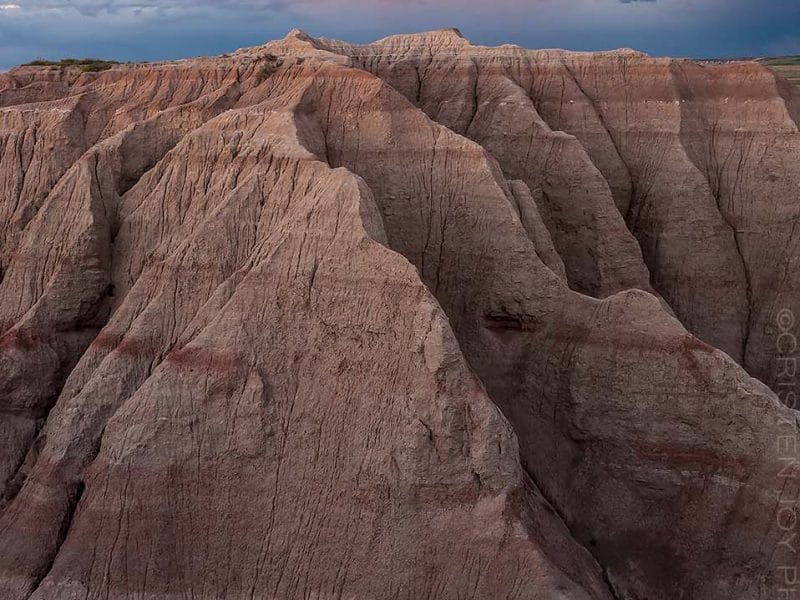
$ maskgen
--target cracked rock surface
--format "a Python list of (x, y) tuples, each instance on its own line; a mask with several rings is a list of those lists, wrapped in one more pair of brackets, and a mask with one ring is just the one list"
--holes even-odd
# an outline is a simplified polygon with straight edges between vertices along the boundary
[(392, 37), (364, 46), (317, 38), (294, 29), (286, 38), (228, 56), (144, 65), (120, 65), (98, 74), (24, 67), (0, 75), (0, 598), (11, 600), (343, 599), (768, 600), (798, 585), (794, 532), (799, 494), (800, 427), (794, 403), (794, 314), (800, 314), (799, 202), (800, 92), (755, 62), (709, 66), (621, 51), (591, 54), (471, 45), (455, 29)]

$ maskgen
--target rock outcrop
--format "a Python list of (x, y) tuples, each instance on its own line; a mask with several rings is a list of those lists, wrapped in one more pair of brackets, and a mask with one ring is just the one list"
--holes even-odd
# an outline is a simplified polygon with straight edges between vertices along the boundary
[(800, 590), (795, 538), (800, 430), (795, 410), (794, 317), (800, 309), (794, 228), (799, 96), (792, 87), (755, 63), (704, 66), (623, 51), (593, 54), (473, 46), (455, 30), (393, 37), (360, 47), (294, 31), (282, 40), (217, 58), (115, 67), (98, 74), (25, 67), (0, 76), (0, 597), (11, 600), (361, 598), (710, 599), (766, 600)]

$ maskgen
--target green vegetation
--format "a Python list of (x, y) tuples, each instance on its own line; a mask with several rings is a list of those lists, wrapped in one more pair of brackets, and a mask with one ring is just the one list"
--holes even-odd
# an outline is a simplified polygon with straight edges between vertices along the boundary
[(277, 71), (283, 64), (283, 60), (273, 54), (269, 53), (259, 58), (261, 65), (257, 72), (257, 76), (259, 83), (264, 81)]
[(768, 66), (800, 66), (800, 56), (785, 56), (783, 57), (773, 57), (761, 59), (760, 62)]
[(83, 72), (99, 72), (107, 70), (120, 63), (116, 61), (88, 58), (81, 59), (71, 58), (66, 58), (59, 61), (54, 61), (39, 59), (26, 63), (21, 66), (39, 66), (44, 67), (57, 68), (62, 70), (73, 67), (78, 69)]
[(800, 85), (800, 56), (784, 56), (782, 57), (773, 57), (760, 59), (759, 62), (770, 68), (778, 74), (795, 84)]

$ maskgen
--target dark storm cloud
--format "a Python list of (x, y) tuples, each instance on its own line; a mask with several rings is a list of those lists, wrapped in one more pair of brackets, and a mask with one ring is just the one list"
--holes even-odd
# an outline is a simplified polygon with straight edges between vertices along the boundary
[(179, 8), (184, 9), (202, 6), (210, 6), (233, 9), (246, 10), (261, 10), (276, 7), (285, 8), (289, 3), (281, 2), (250, 0), (223, 0), (219, 1), (203, 0), (190, 1), (186, 0), (81, 0), (68, 2), (64, 1), (32, 0), (18, 0), (15, 4), (19, 9), (27, 11), (58, 10), (74, 10), (82, 14), (97, 14), (103, 12), (115, 13), (127, 9), (140, 9), (144, 8), (167, 9)]

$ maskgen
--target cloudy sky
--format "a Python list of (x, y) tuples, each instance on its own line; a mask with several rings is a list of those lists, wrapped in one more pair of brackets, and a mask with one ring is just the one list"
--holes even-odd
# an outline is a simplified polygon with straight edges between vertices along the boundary
[(219, 53), (281, 37), (295, 25), (312, 34), (364, 42), (394, 33), (456, 26), (475, 43), (492, 44), (511, 42), (530, 47), (556, 47), (585, 50), (631, 47), (657, 55), (701, 57), (726, 57), (800, 54), (800, 0), (216, 0), (0, 0), (0, 70), (34, 58), (59, 58), (67, 56), (114, 58), (120, 60), (147, 60)]

